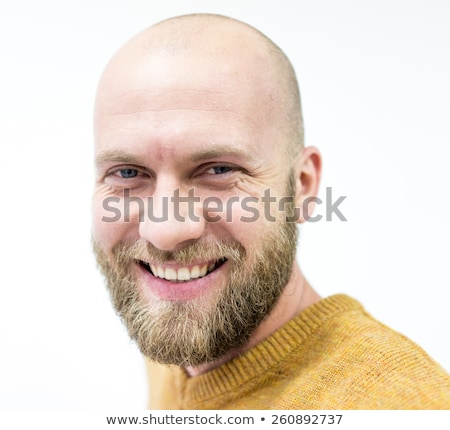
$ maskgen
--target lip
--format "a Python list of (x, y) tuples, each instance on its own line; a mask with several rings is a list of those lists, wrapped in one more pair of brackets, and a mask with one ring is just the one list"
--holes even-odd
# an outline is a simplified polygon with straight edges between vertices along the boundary
[[(162, 300), (175, 301), (187, 301), (208, 293), (217, 286), (221, 275), (228, 265), (228, 261), (225, 261), (211, 272), (203, 277), (180, 282), (176, 282), (157, 277), (152, 274), (138, 262), (134, 263), (137, 267), (140, 279), (143, 281), (141, 285), (144, 295), (149, 295), (156, 296)], [(178, 265), (171, 265), (171, 267), (182, 267)]]

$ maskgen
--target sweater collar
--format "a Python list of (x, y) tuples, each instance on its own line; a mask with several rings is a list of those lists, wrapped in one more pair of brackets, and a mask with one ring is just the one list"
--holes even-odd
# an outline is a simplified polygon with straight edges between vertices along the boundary
[(340, 294), (320, 300), (306, 309), (284, 326), (250, 350), (215, 369), (195, 377), (189, 377), (184, 370), (178, 368), (175, 379), (179, 398), (179, 405), (181, 409), (208, 409), (208, 405), (211, 400), (216, 404), (221, 398), (228, 399), (239, 390), (241, 394), (246, 384), (263, 383), (260, 379), (275, 368), (285, 359), (303, 344), (309, 338), (329, 319), (340, 313), (363, 308), (360, 303), (346, 295)]

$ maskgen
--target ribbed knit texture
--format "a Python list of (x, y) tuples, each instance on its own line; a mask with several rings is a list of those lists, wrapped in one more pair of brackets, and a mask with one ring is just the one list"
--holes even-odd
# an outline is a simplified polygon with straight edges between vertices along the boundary
[(148, 362), (150, 382), (150, 409), (390, 409), (450, 409), (450, 376), (418, 346), (406, 337), (394, 331), (372, 318), (356, 300), (344, 295), (336, 295), (315, 303), (268, 338), (246, 353), (215, 369), (202, 375), (190, 378), (182, 369), (158, 365)]

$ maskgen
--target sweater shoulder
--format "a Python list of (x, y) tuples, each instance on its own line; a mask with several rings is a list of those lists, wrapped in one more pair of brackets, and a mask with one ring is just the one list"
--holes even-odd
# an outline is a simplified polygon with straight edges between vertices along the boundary
[[(292, 402), (286, 408), (337, 409), (450, 409), (450, 378), (447, 372), (437, 363), (419, 346), (407, 337), (376, 320), (362, 308), (355, 307), (326, 320), (308, 340), (290, 356), (282, 366), (290, 382), (286, 398)], [(301, 400), (295, 393), (302, 392)]]
[(268, 338), (245, 353), (211, 371), (197, 377), (189, 378), (180, 370), (151, 365), (148, 370), (153, 383), (150, 387), (152, 407), (164, 409), (322, 409), (326, 410), (347, 409), (450, 409), (450, 378), (447, 372), (420, 347), (410, 339), (376, 320), (355, 300), (343, 295), (337, 295), (317, 302)]

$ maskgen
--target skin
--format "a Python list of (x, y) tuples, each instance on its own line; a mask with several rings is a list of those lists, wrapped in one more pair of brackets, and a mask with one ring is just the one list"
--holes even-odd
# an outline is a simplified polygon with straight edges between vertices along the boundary
[[(292, 151), (292, 137), (286, 111), (288, 88), (279, 82), (284, 72), (277, 53), (264, 37), (244, 24), (220, 17), (204, 16), (166, 21), (141, 33), (124, 46), (108, 64), (99, 84), (95, 112), (96, 183), (93, 198), (93, 237), (108, 256), (119, 242), (143, 240), (163, 251), (176, 251), (195, 241), (221, 239), (231, 239), (240, 243), (251, 257), (257, 250), (271, 224), (263, 217), (251, 224), (240, 221), (240, 216), (248, 216), (239, 205), (232, 205), (232, 222), (211, 222), (201, 203), (208, 197), (215, 196), (226, 202), (233, 197), (262, 197), (266, 189), (271, 188), (271, 196), (283, 197), (290, 170), (294, 171), (296, 184), (295, 205), (300, 208), (306, 198), (317, 196), (321, 165), (320, 153), (313, 147), (302, 148), (302, 142), (294, 142), (298, 150)], [(272, 312), (256, 329), (247, 343), (216, 361), (185, 369), (193, 376), (207, 372), (260, 342), (319, 299), (319, 295), (312, 289), (295, 263), (289, 280)], [(184, 223), (176, 219), (169, 199), (169, 220), (155, 224), (147, 217), (140, 223), (136, 208), (131, 212), (131, 222), (104, 223), (101, 218), (109, 215), (101, 205), (105, 198), (121, 196), (125, 188), (129, 189), (132, 197), (154, 197), (154, 215), (162, 214), (161, 199), (179, 189), (182, 196), (187, 196), (190, 189), (194, 188), (201, 201), (195, 205), (196, 222), (187, 216), (187, 205), (180, 205), (180, 215), (186, 215)], [(217, 287), (227, 276), (227, 262), (209, 276), (182, 284), (176, 284), (163, 280), (152, 280), (135, 267), (135, 275), (144, 286), (142, 292), (151, 307), (153, 297), (165, 300), (186, 300), (203, 297), (207, 307)], [(132, 178), (123, 178), (124, 169), (135, 169), (139, 174)], [(169, 261), (164, 266), (177, 269), (184, 265)], [(259, 202), (260, 213), (264, 213), (263, 205)]]

